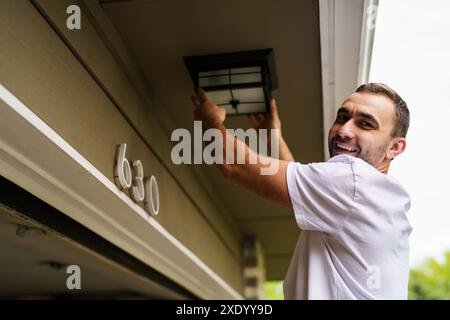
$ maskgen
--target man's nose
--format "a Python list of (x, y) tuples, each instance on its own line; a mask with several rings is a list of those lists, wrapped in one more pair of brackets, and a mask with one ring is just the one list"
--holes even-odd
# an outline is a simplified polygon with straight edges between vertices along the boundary
[(350, 119), (342, 125), (341, 126), (338, 131), (337, 133), (340, 137), (341, 139), (345, 141), (350, 140), (355, 136), (354, 128), (354, 124), (353, 119)]

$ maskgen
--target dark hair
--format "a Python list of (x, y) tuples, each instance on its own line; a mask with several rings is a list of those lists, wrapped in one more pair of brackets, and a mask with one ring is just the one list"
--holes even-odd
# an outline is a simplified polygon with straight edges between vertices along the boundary
[(399, 95), (398, 93), (391, 88), (385, 84), (381, 83), (369, 83), (361, 85), (357, 88), (356, 92), (365, 93), (363, 92), (383, 95), (389, 98), (394, 102), (395, 108), (395, 114), (396, 118), (394, 124), (394, 128), (391, 134), (394, 137), (406, 137), (407, 132), (409, 127), (410, 117), (410, 113), (406, 103)]

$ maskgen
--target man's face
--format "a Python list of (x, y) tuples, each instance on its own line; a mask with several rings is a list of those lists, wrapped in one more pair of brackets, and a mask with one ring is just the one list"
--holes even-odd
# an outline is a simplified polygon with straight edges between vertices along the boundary
[(377, 168), (386, 158), (387, 152), (393, 140), (391, 134), (393, 130), (395, 117), (394, 104), (390, 99), (382, 95), (378, 95), (369, 93), (353, 93), (343, 102), (342, 107), (338, 110), (336, 119), (329, 132), (329, 151), (331, 157), (341, 154), (348, 154), (362, 159)]

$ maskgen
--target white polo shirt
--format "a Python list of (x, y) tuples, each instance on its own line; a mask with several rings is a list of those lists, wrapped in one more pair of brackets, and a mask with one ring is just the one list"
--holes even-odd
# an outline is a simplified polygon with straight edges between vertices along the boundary
[(405, 214), (410, 209), (410, 198), (405, 189), (393, 178), (382, 173), (361, 159), (346, 155), (338, 155), (325, 162), (304, 165), (292, 162), (287, 166), (287, 184), (297, 223), (302, 231), (300, 235), (284, 281), (284, 291), (285, 299), (406, 299), (408, 290), (409, 252), (409, 236), (412, 229)]

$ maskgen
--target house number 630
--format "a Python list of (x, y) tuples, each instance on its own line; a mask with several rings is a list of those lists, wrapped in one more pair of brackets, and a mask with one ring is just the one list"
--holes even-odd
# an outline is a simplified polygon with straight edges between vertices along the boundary
[(157, 215), (159, 210), (159, 192), (156, 178), (153, 175), (149, 178), (144, 178), (143, 166), (140, 160), (134, 160), (132, 163), (133, 171), (130, 164), (130, 163), (126, 157), (126, 144), (120, 144), (117, 148), (114, 169), (114, 179), (117, 186), (123, 190), (130, 189), (130, 193), (133, 200), (137, 203), (144, 202), (144, 207), (146, 211), (154, 215)]

